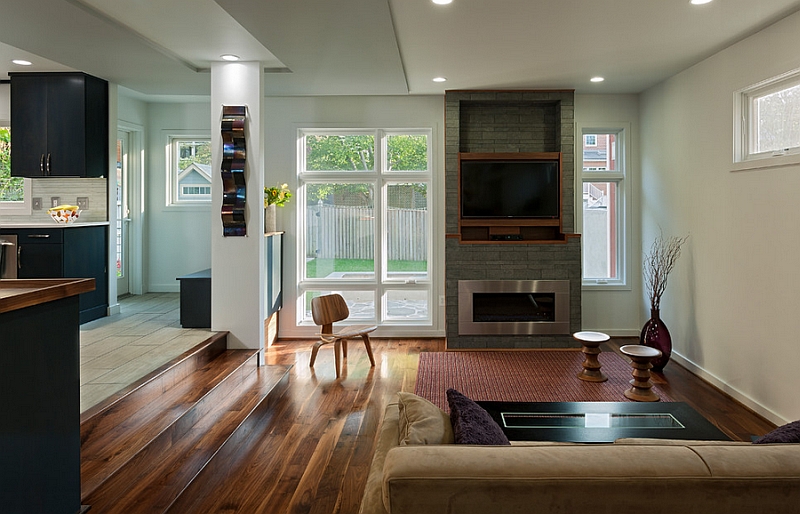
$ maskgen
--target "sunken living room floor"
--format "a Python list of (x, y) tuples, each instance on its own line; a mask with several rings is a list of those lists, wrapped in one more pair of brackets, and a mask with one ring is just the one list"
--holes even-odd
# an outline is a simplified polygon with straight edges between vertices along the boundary
[[(393, 402), (397, 391), (413, 392), (420, 352), (445, 351), (444, 342), (439, 339), (374, 339), (373, 344), (376, 366), (371, 368), (362, 344), (350, 342), (348, 359), (343, 364), (342, 379), (335, 380), (332, 348), (322, 348), (313, 370), (308, 366), (312, 341), (281, 341), (266, 351), (267, 365), (292, 365), (286, 390), (272, 405), (271, 413), (251, 436), (246, 449), (216, 466), (211, 465), (188, 488), (182, 498), (168, 512), (195, 513), (205, 512), (272, 513), (303, 512), (356, 514), (358, 510), (375, 447), (375, 439), (387, 403)], [(688, 403), (734, 440), (750, 441), (751, 435), (761, 435), (775, 428), (772, 424), (671, 361), (662, 374), (654, 375), (653, 380), (675, 401)], [(632, 343), (632, 339), (617, 339), (603, 346), (603, 351), (616, 351), (620, 345)], [(572, 374), (563, 380), (577, 380)]]

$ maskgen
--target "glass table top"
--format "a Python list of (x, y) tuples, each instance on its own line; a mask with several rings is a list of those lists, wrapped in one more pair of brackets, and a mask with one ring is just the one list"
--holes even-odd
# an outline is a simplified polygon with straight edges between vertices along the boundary
[(569, 413), (547, 412), (500, 412), (504, 428), (535, 428), (539, 429), (580, 428), (674, 428), (679, 429), (686, 428), (671, 413)]

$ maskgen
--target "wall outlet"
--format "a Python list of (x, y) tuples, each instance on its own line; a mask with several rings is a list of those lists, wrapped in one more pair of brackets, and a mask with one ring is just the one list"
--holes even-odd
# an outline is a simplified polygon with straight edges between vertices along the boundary
[(440, 307), (444, 307), (445, 305), (445, 297), (444, 295), (440, 295), (439, 298), (439, 305)]
[(42, 208), (42, 198), (40, 197), (33, 197), (32, 200), (32, 209), (35, 210), (41, 210)]
[(89, 198), (87, 197), (77, 197), (76, 203), (79, 209), (82, 210), (88, 210), (89, 208)]
[(50, 205), (51, 207), (55, 207), (61, 204), (60, 197), (51, 197), (50, 200)]

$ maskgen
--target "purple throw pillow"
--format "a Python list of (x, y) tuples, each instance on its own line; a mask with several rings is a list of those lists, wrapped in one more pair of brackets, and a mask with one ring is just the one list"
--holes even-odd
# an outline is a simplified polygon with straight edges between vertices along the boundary
[(509, 441), (498, 424), (493, 420), (489, 413), (473, 401), (456, 390), (451, 388), (446, 391), (447, 398), (450, 410), (450, 417), (453, 428), (455, 443), (460, 444), (483, 445), (510, 445)]
[(781, 426), (777, 428), (753, 442), (756, 444), (783, 443), (800, 443), (800, 420), (799, 420)]

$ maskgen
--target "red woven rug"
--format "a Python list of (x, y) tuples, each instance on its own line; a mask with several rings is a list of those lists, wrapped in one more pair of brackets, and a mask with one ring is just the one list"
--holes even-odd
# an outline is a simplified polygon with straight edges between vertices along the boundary
[[(600, 383), (587, 382), (577, 378), (577, 373), (582, 369), (583, 355), (579, 350), (534, 350), (530, 351), (475, 351), (421, 352), (414, 394), (424, 397), (448, 412), (445, 391), (452, 387), (474, 400), (499, 401), (546, 402), (603, 401), (630, 401), (622, 394), (630, 385), (632, 368), (626, 358), (614, 353), (604, 352), (599, 355), (602, 370), (608, 377), (608, 381)], [(673, 401), (657, 384), (652, 389), (664, 401)]]

